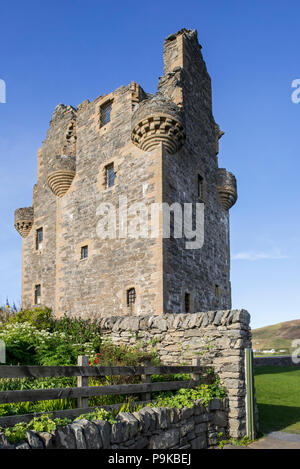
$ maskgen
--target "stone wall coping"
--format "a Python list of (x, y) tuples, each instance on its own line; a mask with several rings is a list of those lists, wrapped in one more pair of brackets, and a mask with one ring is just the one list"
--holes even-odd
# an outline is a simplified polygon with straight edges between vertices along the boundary
[(115, 332), (119, 330), (135, 331), (142, 330), (152, 330), (156, 329), (162, 332), (169, 330), (180, 329), (184, 330), (196, 328), (205, 328), (208, 326), (229, 326), (238, 323), (248, 327), (250, 320), (250, 315), (245, 309), (239, 310), (224, 310), (182, 314), (172, 314), (168, 313), (161, 315), (120, 316), (115, 316), (98, 318), (98, 322), (103, 331), (107, 330)]

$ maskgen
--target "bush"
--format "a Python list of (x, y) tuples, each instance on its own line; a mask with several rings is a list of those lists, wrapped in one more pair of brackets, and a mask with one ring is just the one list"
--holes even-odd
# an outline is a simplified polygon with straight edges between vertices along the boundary
[(50, 329), (54, 320), (52, 314), (51, 309), (47, 308), (38, 308), (38, 307), (31, 310), (22, 310), (14, 313), (8, 318), (8, 322), (13, 323), (26, 323), (30, 324), (40, 330), (46, 330)]
[(112, 343), (109, 339), (101, 340), (100, 352), (98, 363), (103, 366), (133, 366), (142, 365), (146, 362), (151, 362), (152, 365), (160, 364), (160, 361), (155, 352), (146, 352), (142, 351), (139, 347), (129, 347), (122, 344), (116, 345)]
[(20, 322), (9, 323), (3, 326), (0, 331), (0, 339), (4, 341), (6, 345), (7, 364), (37, 365), (68, 365), (77, 364), (77, 357), (81, 354), (94, 354), (93, 346), (89, 342), (81, 344), (77, 343), (74, 344), (66, 334), (55, 331), (51, 332), (44, 330), (40, 330), (36, 327), (28, 322), (21, 323)]
[(94, 352), (100, 352), (101, 336), (101, 331), (100, 327), (98, 323), (89, 319), (74, 318), (64, 315), (62, 318), (52, 319), (50, 329), (53, 332), (57, 332), (62, 333), (69, 337), (69, 340), (74, 343), (81, 344), (89, 343)]

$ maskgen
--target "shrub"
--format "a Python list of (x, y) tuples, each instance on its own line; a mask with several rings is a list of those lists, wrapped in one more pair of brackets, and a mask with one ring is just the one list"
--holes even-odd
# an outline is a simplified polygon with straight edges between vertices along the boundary
[(139, 347), (129, 347), (122, 344), (115, 345), (108, 339), (104, 339), (106, 340), (102, 340), (100, 348), (99, 364), (103, 366), (131, 366), (142, 365), (146, 362), (150, 362), (154, 365), (155, 364), (159, 364), (160, 362), (155, 352), (146, 352), (142, 351)]
[(81, 354), (90, 354), (94, 353), (91, 343), (73, 343), (65, 333), (54, 331), (52, 333), (46, 330), (41, 330), (27, 322), (22, 323), (17, 322), (5, 324), (0, 330), (0, 338), (6, 343), (7, 364), (38, 365), (66, 365), (77, 364), (77, 357)]
[(80, 318), (74, 318), (64, 315), (63, 317), (52, 320), (50, 330), (54, 332), (64, 333), (72, 342), (80, 344), (89, 343), (91, 344), (91, 348), (96, 352), (100, 352), (101, 336), (101, 330), (99, 325), (96, 321), (88, 320), (90, 319), (85, 320)]
[(26, 323), (30, 324), (40, 330), (46, 330), (50, 328), (54, 320), (52, 314), (51, 309), (47, 308), (41, 308), (37, 307), (32, 310), (22, 310), (14, 313), (8, 318), (8, 322), (13, 323)]
[(37, 307), (32, 310), (23, 310), (14, 312), (5, 310), (2, 315), (2, 323), (23, 324), (29, 324), (37, 329), (41, 331), (47, 331), (53, 333), (62, 333), (69, 337), (69, 342), (76, 344), (82, 344), (89, 343), (94, 351), (99, 352), (101, 340), (101, 331), (99, 325), (95, 321), (69, 317), (65, 315), (61, 318), (54, 318), (50, 309), (46, 307), (41, 309)]

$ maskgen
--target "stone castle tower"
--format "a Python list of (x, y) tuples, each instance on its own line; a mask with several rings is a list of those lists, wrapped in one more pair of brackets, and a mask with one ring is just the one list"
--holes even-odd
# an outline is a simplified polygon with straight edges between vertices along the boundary
[[(160, 78), (156, 95), (148, 94), (135, 81), (107, 95), (100, 96), (90, 103), (87, 99), (76, 108), (59, 104), (54, 111), (46, 139), (38, 152), (37, 182), (34, 187), (32, 207), (18, 209), (15, 213), (15, 226), (23, 239), (22, 280), (22, 308), (31, 308), (37, 304), (51, 307), (56, 315), (67, 313), (86, 317), (100, 315), (181, 313), (231, 308), (229, 228), (229, 209), (237, 199), (235, 176), (226, 170), (218, 167), (218, 141), (222, 134), (212, 115), (211, 83), (197, 38), (197, 32), (184, 29), (166, 38), (164, 45), (164, 75)], [(155, 237), (131, 238), (125, 235), (117, 220), (117, 238), (105, 240), (96, 234), (99, 220), (99, 205), (105, 203), (119, 207), (120, 197), (126, 197), (128, 206), (141, 202), (145, 204), (204, 203), (204, 245), (198, 249), (185, 249), (185, 238), (164, 237), (160, 228)]]

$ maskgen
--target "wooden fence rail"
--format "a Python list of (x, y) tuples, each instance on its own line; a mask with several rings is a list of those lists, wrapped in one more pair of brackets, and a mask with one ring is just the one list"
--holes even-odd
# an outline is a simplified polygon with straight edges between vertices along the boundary
[[(0, 378), (34, 378), (57, 377), (72, 377), (83, 376), (92, 377), (115, 376), (136, 376), (143, 375), (145, 371), (145, 366), (113, 366), (115, 367), (107, 366), (9, 366), (5, 365), (0, 367)], [(147, 366), (147, 373), (165, 375), (163, 374), (191, 373), (206, 374), (208, 368), (204, 366)]]
[[(0, 404), (8, 404), (20, 402), (31, 402), (60, 399), (77, 399), (77, 408), (45, 413), (50, 413), (58, 417), (70, 416), (75, 417), (83, 413), (92, 411), (96, 407), (89, 407), (89, 397), (112, 395), (131, 395), (140, 394), (144, 403), (151, 401), (151, 392), (168, 391), (174, 391), (183, 388), (191, 388), (201, 383), (209, 382), (209, 368), (199, 364), (199, 359), (195, 359), (192, 366), (116, 366), (87, 366), (88, 360), (87, 356), (79, 356), (78, 360), (79, 366), (0, 366), (0, 378), (34, 378), (57, 377), (77, 377), (77, 387), (4, 391), (0, 391)], [(95, 386), (88, 386), (89, 377), (103, 377), (106, 376), (141, 376), (142, 384), (126, 384)], [(177, 374), (179, 373), (190, 374), (192, 379), (183, 381), (171, 381), (151, 382), (151, 375), (158, 375)], [(9, 426), (21, 421), (29, 421), (34, 414), (25, 415), (6, 416), (0, 418), (0, 427)], [(97, 406), (110, 408), (113, 406)]]

